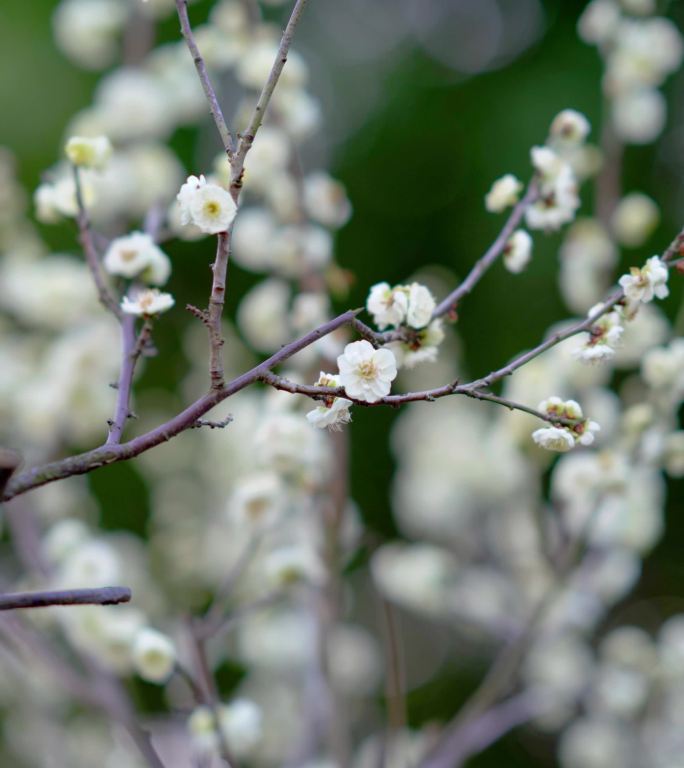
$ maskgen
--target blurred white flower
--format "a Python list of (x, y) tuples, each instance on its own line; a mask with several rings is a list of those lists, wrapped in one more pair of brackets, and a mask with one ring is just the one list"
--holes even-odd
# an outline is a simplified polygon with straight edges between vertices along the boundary
[(81, 167), (97, 169), (98, 170), (102, 169), (107, 165), (112, 153), (112, 144), (106, 136), (101, 136), (90, 138), (78, 136), (74, 136), (69, 139), (65, 147), (65, 152), (67, 157), (73, 165)]
[(519, 194), (523, 188), (523, 183), (512, 174), (506, 174), (495, 181), (485, 198), (485, 206), (487, 211), (495, 213), (499, 213), (516, 204), (519, 198)]
[(313, 220), (327, 227), (336, 229), (343, 226), (350, 218), (352, 211), (351, 204), (346, 194), (344, 186), (325, 172), (320, 171), (306, 175), (303, 182), (303, 203), (307, 213)]
[(633, 248), (640, 247), (655, 230), (660, 220), (660, 212), (656, 203), (649, 197), (643, 193), (635, 192), (629, 194), (622, 198), (613, 213), (611, 220), (611, 225), (617, 239), (622, 245)]
[(156, 289), (134, 291), (130, 296), (124, 296), (121, 304), (121, 308), (124, 313), (138, 316), (149, 317), (155, 316), (167, 311), (174, 306), (175, 301), (172, 295), (168, 293), (161, 292)]
[(151, 628), (143, 628), (137, 634), (134, 641), (132, 651), (133, 662), (138, 675), (148, 682), (161, 683), (166, 682), (173, 672), (176, 661), (176, 652), (173, 642), (165, 635)]
[(587, 137), (591, 129), (590, 123), (582, 113), (572, 109), (567, 109), (562, 111), (556, 116), (552, 122), (550, 130), (550, 134), (552, 141), (562, 148), (565, 148), (583, 143)]
[(533, 241), (529, 233), (524, 230), (520, 229), (513, 233), (507, 242), (503, 252), (504, 265), (509, 272), (517, 274), (523, 271), (531, 260)]
[(121, 276), (130, 279), (138, 276), (144, 281), (157, 285), (161, 285), (167, 281), (171, 271), (170, 261), (166, 255), (155, 243), (151, 236), (145, 233), (133, 232), (126, 236), (117, 238), (112, 241), (104, 256), (103, 263), (105, 269), (108, 273)]

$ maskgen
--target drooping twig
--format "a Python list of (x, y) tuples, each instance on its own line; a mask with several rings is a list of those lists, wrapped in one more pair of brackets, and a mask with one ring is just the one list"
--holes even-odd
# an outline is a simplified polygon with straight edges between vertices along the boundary
[(225, 151), (230, 159), (235, 149), (235, 143), (230, 130), (227, 125), (219, 102), (212, 84), (203, 58), (195, 41), (188, 15), (187, 0), (176, 0), (176, 6), (181, 28), (182, 35), (191, 54), (215, 124), (219, 133)]
[(112, 605), (129, 602), (131, 598), (131, 590), (125, 587), (114, 586), (109, 587), (82, 589), (41, 591), (5, 594), (0, 594), (0, 611), (20, 609), (37, 608), (59, 605)]
[(498, 236), (482, 257), (474, 265), (466, 277), (436, 308), (433, 314), (434, 318), (441, 317), (454, 310), (462, 298), (471, 292), (486, 272), (503, 253), (511, 236), (519, 225), (527, 209), (538, 197), (538, 186), (534, 178), (529, 184), (526, 192), (522, 199), (516, 204)]
[(281, 40), (271, 71), (259, 97), (253, 113), (245, 131), (240, 137), (239, 143), (231, 164), (231, 190), (236, 200), (242, 185), (242, 180), (245, 159), (252, 145), (263, 120), (274, 91), (285, 65), (294, 34), (308, 0), (296, 0), (295, 4)]
[(78, 166), (73, 166), (73, 170), (77, 208), (77, 223), (79, 231), (79, 237), (87, 264), (96, 287), (100, 303), (118, 319), (122, 318), (122, 313), (118, 303), (106, 284), (102, 270), (98, 253), (94, 243), (89, 217), (84, 203), (80, 172)]

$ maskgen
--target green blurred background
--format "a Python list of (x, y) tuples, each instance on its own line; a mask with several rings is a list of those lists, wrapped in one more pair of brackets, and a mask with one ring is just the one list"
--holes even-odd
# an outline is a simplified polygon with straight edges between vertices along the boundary
[[(506, 172), (529, 176), (529, 147), (544, 140), (550, 119), (567, 106), (584, 111), (599, 133), (601, 67), (596, 51), (577, 40), (576, 21), (586, 2), (544, 0), (536, 40), (507, 67), (465, 76), (430, 56), (423, 47), (405, 42), (367, 65), (320, 59), (315, 63), (323, 84), (326, 120), (334, 122), (355, 99), (354, 86), (360, 75), (379, 78), (376, 97), (350, 130), (337, 131), (334, 143), (326, 148), (332, 173), (346, 185), (355, 210), (352, 220), (337, 236), (337, 260), (357, 277), (347, 305), (363, 305), (368, 286), (382, 279), (397, 283), (425, 265), (439, 264), (462, 276), (497, 234), (501, 221), (484, 210), (483, 197), (494, 179)], [(79, 70), (63, 57), (52, 42), (50, 20), (55, 3), (50, 0), (4, 0), (0, 6), (0, 105), (0, 143), (15, 152), (21, 181), (32, 191), (43, 172), (59, 158), (64, 129), (73, 113), (88, 104), (98, 76)], [(465, 304), (458, 327), (464, 343), (465, 369), (476, 377), (540, 339), (548, 325), (567, 316), (556, 286), (558, 236), (536, 237), (533, 263), (523, 277), (513, 277), (496, 266)], [(669, 81), (670, 121), (659, 145), (627, 150), (624, 190), (644, 190), (663, 207), (662, 225), (642, 251), (625, 256), (625, 267), (663, 249), (684, 221), (682, 174), (684, 167), (684, 132), (681, 124), (684, 84), (681, 73)], [(667, 534), (647, 560), (638, 591), (615, 610), (608, 621), (657, 626), (665, 615), (684, 608), (684, 524), (681, 518), (682, 485), (673, 484), (668, 507)], [(352, 434), (352, 495), (362, 500), (366, 522), (380, 537), (395, 535), (388, 495), (394, 466), (386, 443), (393, 412), (362, 408), (355, 416)], [(145, 533), (146, 489), (133, 464), (120, 464), (93, 474), (89, 479), (101, 502), (103, 527)], [(199, 305), (204, 300), (212, 245), (209, 241), (173, 246), (174, 275), (168, 289)], [(159, 327), (160, 357), (149, 364), (139, 386), (143, 389), (169, 389), (185, 375), (188, 363), (177, 353), (185, 317), (180, 313)], [(466, 692), (482, 672), (473, 668), (471, 681), (446, 674), (410, 695), (410, 717), (415, 724), (450, 713), (458, 703), (454, 690)], [(540, 738), (511, 736), (488, 754), (471, 762), (473, 766), (530, 766), (531, 754), (539, 753), (538, 765), (554, 765), (552, 745)], [(182, 160), (195, 172), (218, 150), (211, 130), (181, 131), (173, 140)], [(56, 251), (76, 248), (73, 229), (66, 225), (42, 230), (46, 240)], [(240, 296), (258, 278), (233, 269), (228, 312), (232, 316)], [(316, 38), (323, 8), (305, 20), (298, 39), (304, 54)], [(176, 23), (173, 17), (160, 26), (161, 39), (176, 39)], [(592, 212), (590, 184), (583, 192), (583, 212)], [(192, 10), (198, 20), (208, 12), (204, 1)], [(684, 13), (676, 2), (671, 10), (681, 25)], [(675, 312), (679, 290), (666, 306)], [(384, 3), (390, 21), (392, 3)]]

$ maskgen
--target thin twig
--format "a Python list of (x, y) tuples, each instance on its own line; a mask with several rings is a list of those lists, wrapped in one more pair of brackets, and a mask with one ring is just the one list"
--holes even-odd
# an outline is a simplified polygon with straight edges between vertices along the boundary
[(176, 6), (181, 28), (181, 31), (191, 55), (209, 106), (211, 114), (220, 136), (225, 151), (229, 159), (233, 157), (235, 146), (235, 141), (227, 125), (220, 105), (207, 70), (206, 65), (195, 41), (188, 15), (187, 0), (176, 0)]
[(21, 463), (21, 457), (13, 451), (4, 448), (0, 448), (0, 497), (13, 474), (16, 472)]
[(460, 300), (471, 292), (486, 272), (495, 262), (504, 251), (511, 236), (520, 223), (528, 207), (537, 199), (539, 192), (537, 182), (533, 179), (529, 184), (526, 192), (522, 199), (516, 204), (498, 236), (483, 256), (479, 259), (459, 286), (446, 297), (436, 308), (433, 314), (434, 318), (443, 316), (455, 310)]
[(115, 586), (110, 587), (64, 590), (42, 591), (4, 594), (0, 594), (0, 611), (20, 609), (37, 608), (60, 605), (112, 605), (129, 602), (131, 598), (131, 589), (124, 587)]
[(230, 250), (230, 232), (220, 232), (217, 237), (217, 248), (215, 260), (212, 267), (213, 279), (206, 324), (209, 332), (210, 348), (210, 379), (212, 391), (220, 391), (224, 386), (223, 348), (224, 344), (222, 333), (222, 317), (225, 300), (226, 284), (226, 279)]
[(206, 652), (205, 639), (199, 636), (191, 621), (189, 628), (193, 654), (195, 659), (197, 690), (202, 692), (204, 703), (209, 709), (212, 715), (214, 728), (221, 757), (230, 768), (238, 768), (237, 763), (228, 745), (224, 730), (221, 724), (220, 711), (220, 702), (215, 680), (210, 667)]
[(32, 489), (70, 476), (84, 474), (104, 466), (133, 458), (191, 428), (197, 421), (222, 401), (260, 380), (263, 374), (342, 326), (349, 324), (360, 310), (349, 310), (285, 346), (258, 365), (232, 380), (221, 390), (208, 392), (167, 422), (127, 442), (114, 445), (104, 445), (86, 452), (30, 469), (10, 479), (0, 500), (8, 500)]
[(100, 302), (108, 310), (119, 320), (122, 316), (122, 312), (117, 301), (107, 286), (103, 275), (99, 257), (94, 242), (89, 217), (84, 202), (81, 183), (80, 170), (77, 166), (73, 166), (73, 170), (77, 208), (77, 223), (79, 230), (79, 237), (84, 253), (85, 258), (95, 284)]
[(130, 416), (130, 403), (132, 384), (137, 362), (150, 338), (152, 327), (150, 320), (145, 321), (138, 337), (136, 339), (135, 328), (135, 317), (131, 315), (124, 315), (121, 320), (122, 348), (122, 362), (120, 374), (117, 386), (117, 399), (114, 418), (110, 423), (109, 433), (105, 445), (119, 444), (127, 421)]
[(308, 0), (297, 0), (285, 29), (269, 76), (262, 90), (251, 118), (244, 133), (240, 137), (239, 143), (231, 164), (231, 190), (236, 201), (242, 185), (242, 180), (245, 159), (252, 145), (263, 120), (275, 88), (285, 65), (294, 34), (305, 6)]

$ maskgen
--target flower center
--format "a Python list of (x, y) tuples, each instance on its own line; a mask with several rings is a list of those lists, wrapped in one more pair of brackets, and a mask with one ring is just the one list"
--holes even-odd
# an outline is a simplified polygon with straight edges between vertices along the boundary
[(367, 381), (371, 380), (375, 378), (377, 374), (377, 370), (375, 364), (373, 360), (368, 360), (360, 363), (357, 368), (357, 373), (359, 377)]
[(215, 201), (208, 201), (204, 207), (205, 213), (211, 216), (216, 216), (220, 211), (220, 205)]
[(123, 262), (128, 262), (133, 261), (137, 255), (137, 251), (133, 249), (124, 249), (120, 251), (120, 256)]

